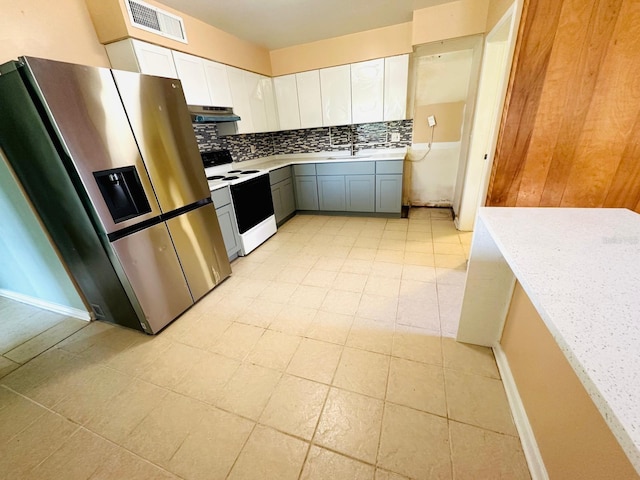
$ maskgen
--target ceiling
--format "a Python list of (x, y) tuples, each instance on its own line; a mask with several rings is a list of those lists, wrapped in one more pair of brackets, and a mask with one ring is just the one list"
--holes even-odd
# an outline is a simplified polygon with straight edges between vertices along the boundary
[(234, 35), (272, 50), (411, 21), (413, 10), (450, 2), (455, 0), (159, 0), (161, 3)]

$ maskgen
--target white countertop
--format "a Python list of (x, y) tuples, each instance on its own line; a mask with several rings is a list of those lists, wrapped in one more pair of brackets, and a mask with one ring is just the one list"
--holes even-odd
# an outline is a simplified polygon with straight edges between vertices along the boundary
[[(404, 159), (407, 149), (405, 148), (399, 148), (397, 149), (380, 149), (362, 150), (355, 156), (351, 156), (348, 151), (330, 152), (326, 152), (303, 154), (277, 155), (239, 162), (234, 162), (229, 164), (229, 170), (240, 169), (244, 170), (251, 169), (257, 169), (264, 170), (269, 172), (284, 167), (296, 164), (313, 163), (355, 162), (391, 160), (399, 161)], [(228, 183), (218, 183), (209, 188), (212, 191), (227, 187)]]
[(481, 208), (479, 217), (589, 394), (636, 469), (640, 472), (640, 215), (625, 209), (506, 208)]
[(352, 162), (390, 160), (403, 160), (406, 154), (406, 148), (398, 149), (376, 149), (359, 151), (356, 156), (352, 156), (347, 152), (342, 151), (338, 152), (327, 152), (304, 154), (300, 154), (278, 155), (233, 163), (234, 168), (251, 169), (256, 168), (270, 171), (287, 166), (296, 164), (311, 163)]

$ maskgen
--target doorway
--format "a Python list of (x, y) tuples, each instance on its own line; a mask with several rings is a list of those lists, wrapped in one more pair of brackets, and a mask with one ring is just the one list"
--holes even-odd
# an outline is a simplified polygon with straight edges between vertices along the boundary
[(410, 105), (414, 120), (413, 131), (413, 144), (407, 156), (408, 166), (407, 184), (405, 185), (406, 203), (413, 206), (448, 207), (453, 206), (461, 166), (466, 162), (470, 131), (482, 57), (483, 35), (474, 35), (422, 45), (416, 48), (413, 57), (413, 86)]
[(517, 0), (505, 13), (501, 19), (486, 37), (469, 146), (464, 167), (458, 179), (454, 203), (455, 225), (458, 230), (469, 231), (473, 229), (478, 208), (484, 205), (489, 181), (502, 110), (504, 103), (522, 6), (522, 0)]

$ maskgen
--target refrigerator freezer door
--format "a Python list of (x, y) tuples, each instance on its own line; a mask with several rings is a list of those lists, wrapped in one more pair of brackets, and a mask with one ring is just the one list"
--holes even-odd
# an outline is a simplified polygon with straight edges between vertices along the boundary
[[(109, 69), (85, 66), (27, 57), (25, 61), (33, 77), (32, 81), (46, 108), (53, 125), (57, 129), (60, 142), (71, 161), (67, 168), (75, 170), (106, 232), (110, 233), (158, 216), (160, 212), (147, 172), (141, 158), (113, 79)], [(149, 211), (117, 223), (113, 219), (93, 173), (128, 166), (134, 167), (142, 189), (150, 207)]]
[(151, 329), (151, 333), (156, 333), (192, 305), (193, 301), (165, 223), (160, 223), (115, 241), (111, 244), (133, 289)]
[(203, 166), (180, 81), (166, 78), (114, 70), (112, 72), (133, 131), (152, 182), (162, 211), (167, 213), (209, 197), (210, 193)]
[(211, 203), (167, 221), (167, 225), (179, 257), (193, 297), (195, 301), (199, 299), (231, 274), (231, 269), (214, 207)]

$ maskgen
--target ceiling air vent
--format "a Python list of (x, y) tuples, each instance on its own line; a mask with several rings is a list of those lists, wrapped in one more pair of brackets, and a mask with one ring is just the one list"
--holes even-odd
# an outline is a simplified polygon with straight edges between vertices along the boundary
[(186, 32), (184, 28), (184, 23), (182, 18), (139, 0), (126, 0), (125, 3), (133, 26), (148, 31), (176, 40), (187, 43)]

